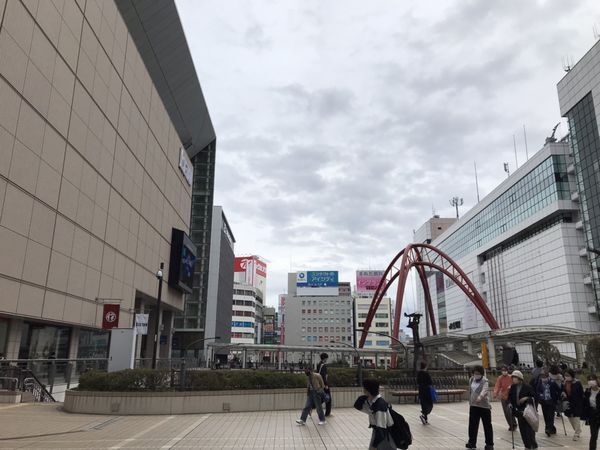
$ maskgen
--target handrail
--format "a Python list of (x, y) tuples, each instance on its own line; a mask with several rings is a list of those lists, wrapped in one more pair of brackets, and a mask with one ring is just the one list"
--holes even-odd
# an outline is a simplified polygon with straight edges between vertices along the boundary
[[(57, 401), (54, 398), (42, 383), (38, 379), (33, 371), (29, 369), (23, 369), (23, 372), (29, 374), (31, 379), (35, 381), (37, 389), (32, 387), (31, 391), (37, 401), (44, 402), (53, 402)], [(25, 390), (25, 382), (26, 378), (23, 378), (23, 390)], [(37, 398), (35, 397), (37, 393)]]

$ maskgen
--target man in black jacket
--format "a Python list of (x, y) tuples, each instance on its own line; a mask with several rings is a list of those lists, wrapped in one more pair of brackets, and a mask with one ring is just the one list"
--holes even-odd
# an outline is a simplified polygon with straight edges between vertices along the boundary
[(320, 357), (321, 361), (317, 365), (317, 371), (321, 376), (324, 382), (325, 386), (324, 390), (326, 395), (325, 408), (325, 416), (327, 417), (331, 415), (332, 402), (330, 389), (328, 379), (327, 365), (328, 357), (328, 353), (321, 353)]

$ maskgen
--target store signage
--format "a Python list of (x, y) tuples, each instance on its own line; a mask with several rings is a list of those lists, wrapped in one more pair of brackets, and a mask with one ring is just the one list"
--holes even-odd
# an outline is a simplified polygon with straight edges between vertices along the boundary
[(188, 156), (187, 153), (183, 147), (181, 147), (180, 152), (179, 168), (190, 186), (192, 186), (193, 180), (193, 167), (191, 161)]
[(135, 317), (135, 324), (136, 334), (139, 335), (147, 335), (148, 333), (148, 326), (149, 314), (136, 314)]
[(117, 328), (119, 320), (120, 304), (103, 304), (103, 314), (102, 329), (108, 329)]
[(297, 287), (338, 287), (338, 271), (306, 271), (302, 272), (297, 272)]
[(384, 275), (384, 271), (368, 270), (370, 271), (357, 271), (356, 275), (357, 281), (356, 289), (358, 293), (371, 293), (375, 291)]

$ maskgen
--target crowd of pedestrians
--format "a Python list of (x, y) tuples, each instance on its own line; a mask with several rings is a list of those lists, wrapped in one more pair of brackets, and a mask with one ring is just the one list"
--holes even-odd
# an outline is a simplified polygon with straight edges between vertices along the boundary
[[(558, 422), (566, 436), (567, 432), (565, 416), (573, 431), (573, 440), (578, 441), (581, 437), (583, 424), (589, 426), (590, 432), (589, 450), (596, 450), (600, 423), (600, 389), (596, 375), (588, 375), (586, 386), (578, 379), (574, 370), (556, 365), (546, 367), (538, 360), (528, 382), (521, 371), (503, 366), (492, 390), (482, 365), (474, 367), (468, 383), (469, 416), (467, 449), (476, 449), (480, 422), (484, 428), (485, 450), (494, 450), (491, 398), (499, 400), (503, 414), (514, 441), (514, 433), (518, 430), (525, 449), (537, 449), (536, 432), (543, 430), (548, 437), (556, 436)], [(394, 422), (390, 405), (379, 395), (379, 383), (375, 380), (363, 380), (364, 395), (355, 402), (355, 408), (369, 415), (369, 426), (373, 429), (369, 449), (384, 449), (395, 448), (391, 432)], [(331, 393), (328, 380), (327, 365), (328, 356), (324, 353), (314, 373), (309, 367), (305, 372), (307, 376), (307, 401), (297, 424), (304, 425), (312, 409), (316, 409), (320, 425), (324, 425), (331, 412)], [(427, 426), (435, 401), (435, 387), (431, 376), (427, 370), (427, 364), (423, 362), (417, 375), (418, 394), (421, 408), (420, 421)]]

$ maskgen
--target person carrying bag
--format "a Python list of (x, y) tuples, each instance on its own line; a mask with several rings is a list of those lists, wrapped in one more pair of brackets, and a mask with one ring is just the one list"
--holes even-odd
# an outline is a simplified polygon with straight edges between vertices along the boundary
[(306, 404), (302, 411), (300, 419), (295, 420), (300, 425), (305, 425), (308, 416), (313, 408), (316, 408), (319, 419), (319, 425), (326, 425), (326, 420), (322, 408), (322, 404), (325, 396), (324, 389), (324, 382), (319, 374), (313, 373), (312, 369), (309, 368), (304, 371), (308, 378), (307, 397)]
[(528, 420), (525, 416), (525, 411), (527, 408), (527, 415), (530, 421), (535, 424), (535, 417), (537, 417), (537, 422), (539, 427), (539, 418), (533, 404), (535, 396), (534, 389), (528, 384), (524, 383), (524, 379), (523, 375), (520, 371), (516, 370), (511, 373), (512, 384), (508, 397), (513, 417), (517, 419), (519, 429), (523, 443), (526, 449), (537, 449), (538, 445), (535, 436), (536, 432)]

